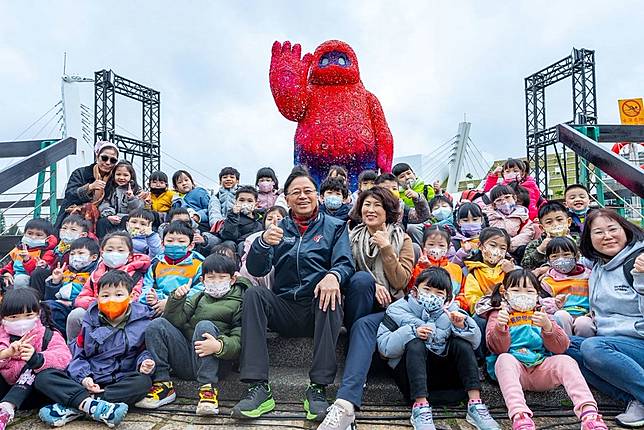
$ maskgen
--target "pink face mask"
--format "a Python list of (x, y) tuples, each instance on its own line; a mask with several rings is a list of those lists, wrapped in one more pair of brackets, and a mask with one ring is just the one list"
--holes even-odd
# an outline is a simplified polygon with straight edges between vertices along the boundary
[(263, 181), (265, 182), (260, 182), (258, 185), (258, 190), (263, 193), (267, 193), (272, 191), (274, 188), (274, 182), (272, 181), (268, 181), (270, 182)]
[(11, 335), (18, 336), (23, 336), (34, 328), (38, 320), (38, 317), (34, 317), (34, 318), (11, 321), (3, 318), (2, 324), (6, 332)]
[(520, 173), (516, 172), (511, 172), (503, 175), (504, 180), (509, 181), (507, 182), (518, 181), (520, 178)]

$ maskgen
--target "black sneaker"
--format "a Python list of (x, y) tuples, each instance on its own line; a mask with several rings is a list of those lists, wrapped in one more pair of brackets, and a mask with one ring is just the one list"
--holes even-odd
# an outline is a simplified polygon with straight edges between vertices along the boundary
[(250, 386), (247, 392), (246, 397), (240, 400), (233, 408), (231, 413), (232, 417), (242, 419), (250, 419), (257, 418), (271, 411), (275, 408), (275, 404), (270, 387), (269, 383), (258, 383)]
[(305, 392), (304, 409), (306, 412), (306, 418), (313, 421), (322, 422), (326, 415), (329, 404), (326, 397), (326, 386), (318, 384), (310, 384)]

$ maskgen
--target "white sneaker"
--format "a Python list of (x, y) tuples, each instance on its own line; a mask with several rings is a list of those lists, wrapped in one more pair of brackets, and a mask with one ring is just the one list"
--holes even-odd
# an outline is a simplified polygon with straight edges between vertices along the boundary
[(614, 418), (621, 426), (628, 427), (637, 427), (644, 426), (644, 405), (637, 400), (633, 400), (629, 402), (629, 403), (624, 413), (618, 415)]
[(326, 416), (323, 422), (318, 426), (317, 430), (356, 430), (355, 419), (355, 414), (349, 412), (335, 402), (327, 410)]

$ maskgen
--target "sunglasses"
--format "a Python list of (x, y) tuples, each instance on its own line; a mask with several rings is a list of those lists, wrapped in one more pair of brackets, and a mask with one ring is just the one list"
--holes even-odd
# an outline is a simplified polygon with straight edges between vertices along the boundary
[(107, 155), (101, 155), (100, 158), (103, 162), (107, 163), (108, 161), (112, 164), (116, 164), (118, 161), (118, 159), (114, 157), (111, 157)]

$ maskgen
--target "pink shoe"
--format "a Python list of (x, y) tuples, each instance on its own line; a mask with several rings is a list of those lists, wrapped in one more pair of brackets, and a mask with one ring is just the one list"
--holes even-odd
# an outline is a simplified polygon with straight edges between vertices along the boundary
[(583, 418), (582, 416), (581, 426), (581, 430), (608, 430), (608, 428), (604, 421), (603, 422), (602, 416), (597, 413), (586, 414)]
[(531, 417), (525, 414), (518, 414), (518, 417), (515, 417), (512, 424), (512, 430), (536, 430), (535, 424)]
[(13, 417), (6, 411), (4, 409), (0, 409), (0, 430), (4, 430)]

